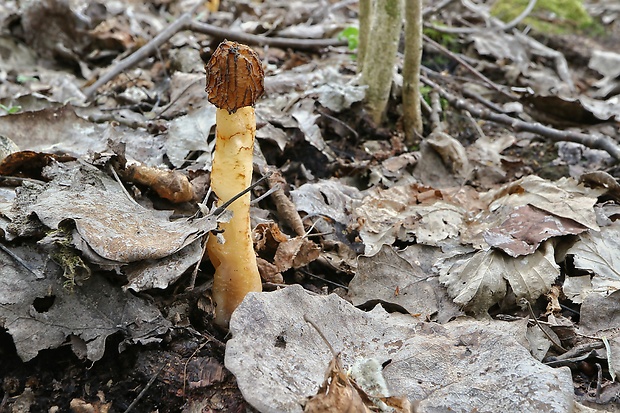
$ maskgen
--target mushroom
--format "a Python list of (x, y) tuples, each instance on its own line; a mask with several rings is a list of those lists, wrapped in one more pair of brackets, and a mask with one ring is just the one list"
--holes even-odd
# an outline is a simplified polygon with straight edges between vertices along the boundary
[[(256, 127), (254, 103), (264, 90), (264, 73), (258, 55), (250, 47), (237, 43), (224, 40), (216, 49), (206, 67), (208, 100), (218, 108), (216, 114), (216, 142), (211, 174), (211, 188), (218, 198), (219, 206), (241, 192), (251, 184), (253, 165), (253, 149)], [(215, 270), (212, 294), (215, 305), (215, 323), (226, 328), (232, 313), (248, 293), (262, 291), (262, 285), (252, 241), (249, 210), (250, 196), (248, 191), (228, 207), (233, 214), (232, 219), (227, 223), (221, 223), (225, 243), (219, 243), (217, 237), (210, 236), (207, 242), (207, 251)]]

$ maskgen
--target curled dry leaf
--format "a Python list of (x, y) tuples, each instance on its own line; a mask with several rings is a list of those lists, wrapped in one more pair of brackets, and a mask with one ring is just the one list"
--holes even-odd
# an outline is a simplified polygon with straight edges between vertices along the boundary
[(454, 298), (454, 302), (476, 315), (485, 316), (489, 308), (503, 299), (507, 295), (507, 281), (517, 298), (525, 298), (531, 302), (549, 291), (554, 281), (560, 274), (559, 266), (555, 262), (553, 245), (547, 241), (537, 250), (533, 253), (516, 259), (508, 256), (497, 250), (478, 251), (473, 254), (468, 254), (445, 259), (436, 264), (440, 275), (439, 279), (448, 289), (448, 294)]
[(164, 170), (143, 165), (129, 165), (126, 170), (126, 177), (133, 182), (147, 186), (152, 189), (161, 197), (175, 203), (179, 203), (191, 201), (195, 196), (193, 188), (187, 177), (178, 171)]
[(15, 176), (26, 177), (36, 179), (41, 179), (41, 173), (43, 168), (54, 161), (61, 162), (65, 162), (76, 159), (66, 155), (58, 155), (33, 151), (28, 150), (26, 151), (16, 151), (11, 153), (7, 153), (5, 157), (0, 161), (0, 175), (9, 176)]
[(306, 265), (319, 257), (320, 250), (316, 244), (304, 237), (300, 237), (290, 238), (280, 231), (279, 227), (276, 223), (258, 224), (254, 231), (254, 237), (257, 250), (260, 256), (258, 257), (259, 269), (262, 278), (268, 281), (279, 282), (282, 276), (281, 273), (292, 268), (299, 268)]
[(465, 148), (458, 140), (447, 134), (437, 130), (432, 132), (426, 140), (430, 145), (441, 157), (445, 165), (451, 169), (455, 173), (465, 178), (469, 177), (471, 173), (471, 169)]
[(581, 234), (579, 240), (566, 252), (573, 257), (573, 261), (576, 268), (592, 272), (594, 276), (587, 276), (580, 280), (575, 277), (568, 277), (571, 300), (578, 302), (582, 300), (593, 291), (601, 293), (610, 292), (620, 289), (620, 259), (617, 252), (620, 245), (620, 222), (614, 221), (611, 225), (604, 227), (599, 231), (591, 231)]
[(264, 259), (260, 257), (257, 257), (257, 264), (261, 279), (269, 283), (279, 284), (283, 284), (284, 280), (283, 276), (278, 269), (277, 266)]
[[(338, 354), (330, 362), (325, 380), (319, 389), (317, 394), (309, 399), (304, 408), (304, 413), (325, 413), (332, 412), (355, 413), (370, 413), (371, 411), (367, 406), (364, 399), (368, 402), (368, 398), (364, 393), (360, 394), (358, 390), (352, 383), (343, 369)], [(362, 394), (366, 396), (362, 399)]]
[(570, 234), (578, 234), (588, 230), (588, 228), (570, 219), (556, 216), (530, 205), (516, 207), (501, 225), (490, 228), (482, 234), (484, 239), (490, 246), (501, 249), (509, 255), (515, 257), (534, 253), (542, 242), (550, 238)]
[[(236, 112), (240, 107), (253, 106), (264, 91), (264, 72), (257, 54), (249, 46), (229, 41), (223, 41), (214, 52), (206, 67), (208, 82), (206, 88), (209, 102), (221, 109), (225, 109), (232, 113)], [(245, 91), (241, 95), (238, 91)]]
[[(339, 355), (335, 355), (328, 367), (325, 380), (315, 395), (308, 399), (304, 407), (304, 413), (328, 413), (332, 412), (347, 413), (368, 413), (376, 411), (399, 413), (412, 413), (410, 401), (405, 397), (387, 397), (368, 394), (368, 389), (357, 383), (355, 379), (344, 371)], [(381, 374), (381, 380), (385, 381)], [(368, 373), (359, 373), (363, 375)]]

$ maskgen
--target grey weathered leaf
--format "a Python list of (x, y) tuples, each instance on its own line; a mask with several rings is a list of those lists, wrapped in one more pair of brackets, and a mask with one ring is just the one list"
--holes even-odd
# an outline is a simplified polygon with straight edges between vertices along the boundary
[(498, 250), (479, 251), (473, 254), (462, 255), (447, 259), (437, 265), (440, 273), (440, 281), (448, 287), (448, 292), (454, 299), (455, 303), (463, 306), (475, 314), (484, 314), (493, 305), (500, 301), (506, 294), (506, 280), (518, 298), (525, 298), (531, 301), (548, 292), (553, 282), (559, 275), (559, 268), (555, 262), (552, 244), (546, 243), (544, 247), (529, 255), (517, 258), (510, 257)]
[(359, 256), (356, 274), (349, 284), (349, 297), (354, 305), (359, 306), (366, 303), (375, 303), (379, 302), (399, 305), (410, 313), (420, 317), (420, 320), (434, 320), (444, 323), (462, 313), (452, 302), (447, 295), (445, 289), (440, 286), (436, 276), (430, 273), (424, 273), (420, 267), (408, 262), (397, 254), (390, 246), (384, 245), (378, 253), (372, 256)]
[(45, 278), (39, 278), (0, 250), (0, 268), (2, 275), (0, 282), (0, 324), (12, 337), (19, 356), (24, 362), (34, 358), (41, 350), (55, 348), (72, 339), (75, 348), (85, 347), (85, 357), (92, 361), (98, 360), (103, 356), (107, 337), (121, 331), (125, 337), (125, 344), (158, 341), (158, 336), (166, 332), (170, 324), (152, 304), (129, 293), (123, 292), (99, 274), (92, 276), (70, 290), (63, 285), (66, 280), (59, 268), (49, 261), (48, 254), (31, 247), (25, 247), (12, 250), (34, 269), (45, 274)]
[(362, 195), (358, 189), (333, 180), (326, 180), (316, 183), (307, 183), (292, 191), (291, 196), (298, 210), (310, 214), (322, 216), (326, 216), (342, 224), (348, 224), (352, 219), (350, 212), (358, 205)]
[[(10, 217), (14, 222), (6, 226), (16, 234), (24, 233), (29, 225), (40, 222), (46, 227), (53, 230), (62, 229), (68, 236), (68, 242), (81, 252), (86, 262), (106, 268), (119, 270), (123, 266), (132, 265), (127, 267), (129, 282), (127, 287), (137, 291), (149, 288), (164, 288), (176, 280), (190, 267), (202, 258), (200, 241), (203, 236), (217, 227), (217, 217), (207, 215), (202, 217), (170, 221), (170, 211), (158, 211), (140, 206), (123, 191), (120, 184), (96, 168), (77, 163), (63, 166), (57, 165), (51, 182), (44, 186), (22, 186), (15, 202), (16, 210)], [(52, 235), (42, 241), (53, 244)]]
[(463, 224), (464, 209), (458, 205), (443, 200), (441, 191), (417, 184), (397, 185), (385, 190), (377, 189), (364, 199), (362, 204), (355, 211), (355, 215), (360, 224), (359, 233), (365, 245), (365, 254), (371, 255), (379, 251), (383, 244), (391, 244), (396, 240), (407, 242), (415, 241), (427, 245), (437, 245), (440, 241), (458, 236), (459, 231)]
[(557, 216), (570, 219), (589, 228), (599, 230), (596, 220), (596, 215), (593, 208), (597, 201), (597, 197), (605, 190), (588, 188), (571, 178), (562, 178), (554, 182), (546, 180), (537, 176), (530, 175), (483, 195), (481, 198), (489, 202), (489, 209), (493, 211), (503, 206), (510, 206), (514, 208), (528, 204)]
[(170, 122), (166, 140), (164, 146), (167, 155), (171, 163), (178, 168), (182, 167), (187, 161), (189, 153), (193, 151), (204, 151), (208, 156), (204, 158), (204, 165), (200, 165), (206, 169), (210, 169), (210, 160), (214, 145), (214, 140), (209, 144), (208, 139), (211, 128), (215, 126), (215, 119), (216, 107), (212, 105), (208, 105), (187, 115), (179, 117)]
[(604, 280), (611, 282), (616, 282), (620, 281), (620, 256), (618, 252), (620, 248), (620, 222), (616, 221), (611, 225), (603, 228), (599, 231), (590, 231), (580, 235), (580, 240), (569, 249), (566, 253), (574, 256), (574, 263), (577, 268), (594, 271), (595, 276), (592, 281), (600, 282), (604, 283)]
[(207, 217), (195, 220), (170, 221), (168, 217), (169, 213), (145, 208), (134, 202), (122, 189), (119, 183), (95, 168), (83, 165), (73, 169), (60, 172), (40, 193), (36, 194), (36, 201), (24, 210), (25, 214), (34, 213), (47, 228), (57, 229), (62, 221), (71, 220), (75, 223), (77, 233), (94, 252), (107, 264), (111, 261), (121, 264), (150, 259), (151, 260), (162, 258), (177, 252), (217, 226), (215, 217)]
[(224, 364), (235, 376), (245, 399), (258, 411), (273, 413), (301, 413), (305, 400), (316, 393), (324, 378), (325, 370), (333, 356), (315, 329), (304, 320), (304, 316), (314, 321), (336, 352), (340, 352), (345, 371), (361, 360), (374, 359), (380, 364), (387, 364), (382, 372), (392, 396), (405, 396), (412, 402), (417, 401), (416, 412), (423, 413), (451, 411), (489, 413), (512, 411), (523, 413), (558, 412), (571, 412), (573, 408), (573, 390), (570, 372), (567, 368), (553, 369), (538, 362), (520, 342), (525, 342), (525, 323), (488, 322), (467, 320), (440, 325), (420, 322), (409, 316), (387, 313), (379, 306), (366, 314), (335, 295), (320, 296), (309, 293), (299, 286), (291, 286), (272, 293), (250, 293), (233, 314), (230, 326), (232, 337), (227, 344)]

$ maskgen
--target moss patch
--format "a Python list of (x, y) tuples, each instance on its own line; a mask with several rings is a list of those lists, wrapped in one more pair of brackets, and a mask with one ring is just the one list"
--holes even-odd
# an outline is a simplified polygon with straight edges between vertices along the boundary
[[(562, 34), (594, 28), (595, 23), (591, 16), (586, 11), (582, 0), (538, 0), (536, 5), (528, 17), (523, 20), (522, 24), (528, 25), (538, 32), (550, 34)], [(505, 22), (511, 21), (519, 15), (527, 6), (529, 0), (497, 0), (491, 10), (491, 14)]]
[(62, 267), (64, 273), (63, 276), (66, 280), (62, 286), (72, 292), (76, 285), (81, 285), (83, 281), (87, 280), (91, 276), (91, 271), (87, 264), (82, 259), (78, 253), (72, 246), (72, 238), (70, 229), (60, 228), (57, 230), (52, 230), (47, 234), (54, 242), (56, 249), (50, 255), (55, 262)]

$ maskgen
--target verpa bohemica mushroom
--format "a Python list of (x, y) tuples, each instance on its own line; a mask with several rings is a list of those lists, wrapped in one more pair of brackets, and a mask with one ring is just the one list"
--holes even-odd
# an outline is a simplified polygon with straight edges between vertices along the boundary
[[(218, 198), (218, 206), (229, 200), (249, 186), (252, 178), (253, 149), (256, 127), (254, 103), (264, 90), (264, 73), (259, 59), (255, 52), (247, 46), (235, 42), (225, 41), (219, 45), (206, 66), (208, 100), (218, 108), (216, 114), (216, 142), (211, 174), (211, 188)], [(215, 323), (221, 326), (227, 326), (232, 313), (248, 292), (260, 292), (262, 287), (251, 236), (249, 208), (250, 204), (250, 194), (246, 193), (232, 203), (228, 209), (233, 212), (233, 218), (227, 223), (220, 224), (225, 242), (220, 244), (215, 236), (210, 236), (207, 245), (208, 255), (215, 268), (215, 272), (212, 293), (215, 304)]]

